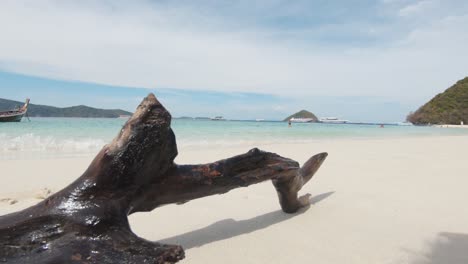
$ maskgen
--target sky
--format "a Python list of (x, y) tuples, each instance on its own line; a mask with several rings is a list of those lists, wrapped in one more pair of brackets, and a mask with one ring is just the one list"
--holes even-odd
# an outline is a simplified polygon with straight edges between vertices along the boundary
[(133, 110), (145, 94), (153, 91), (174, 115), (205, 116), (222, 115), (229, 118), (242, 119), (262, 118), (281, 119), (293, 112), (306, 108), (320, 116), (336, 116), (354, 121), (403, 121), (406, 115), (437, 94), (468, 75), (468, 0), (356, 0), (352, 1), (320, 0), (243, 0), (235, 1), (137, 0), (133, 1), (1, 0), (0, 5), (0, 97), (21, 100), (27, 95), (36, 103), (62, 106), (83, 104)]

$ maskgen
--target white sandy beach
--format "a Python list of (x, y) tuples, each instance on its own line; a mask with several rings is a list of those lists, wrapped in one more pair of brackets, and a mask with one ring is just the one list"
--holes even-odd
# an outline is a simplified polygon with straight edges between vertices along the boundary
[[(403, 138), (358, 140), (346, 139), (317, 141), (304, 144), (276, 144), (257, 147), (303, 162), (313, 154), (324, 151), (329, 152), (329, 157), (313, 179), (303, 188), (302, 193), (312, 193), (311, 207), (295, 215), (284, 214), (280, 209), (274, 188), (270, 182), (235, 190), (226, 194), (204, 198), (181, 205), (173, 205), (159, 208), (150, 213), (137, 213), (130, 217), (132, 228), (138, 235), (150, 240), (183, 245), (186, 250), (186, 259), (180, 263), (354, 263), (358, 264), (369, 263), (398, 264), (468, 263), (468, 211), (466, 207), (468, 199), (468, 137), (460, 136), (445, 137)], [(29, 160), (0, 160), (1, 175), (0, 196), (0, 215), (19, 210), (40, 201), (37, 197), (44, 187), (56, 192), (82, 174), (93, 157), (80, 158)], [(246, 152), (251, 146), (199, 150), (180, 146), (177, 163), (203, 163)]]
[(451, 125), (446, 124), (442, 125), (433, 125), (434, 127), (443, 128), (463, 128), (468, 129), (468, 125)]

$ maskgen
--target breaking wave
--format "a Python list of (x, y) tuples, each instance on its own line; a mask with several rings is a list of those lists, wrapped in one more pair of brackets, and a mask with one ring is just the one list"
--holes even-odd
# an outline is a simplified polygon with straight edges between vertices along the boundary
[(29, 134), (17, 135), (0, 134), (0, 158), (5, 159), (9, 159), (27, 156), (63, 156), (64, 153), (67, 156), (81, 156), (96, 153), (106, 144), (107, 140), (91, 138), (60, 138), (52, 136), (48, 136), (36, 135), (30, 132)]

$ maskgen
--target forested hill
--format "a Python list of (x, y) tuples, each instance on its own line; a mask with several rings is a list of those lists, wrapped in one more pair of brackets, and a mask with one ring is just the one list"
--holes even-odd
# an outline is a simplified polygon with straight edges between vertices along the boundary
[(462, 121), (466, 124), (468, 124), (468, 76), (455, 84), (442, 93), (437, 95), (427, 103), (422, 106), (415, 112), (410, 114), (407, 118), (408, 121), (414, 124), (458, 124)]
[[(94, 108), (82, 105), (62, 108), (50, 106), (42, 105), (30, 104), (28, 108), (28, 116), (33, 117), (85, 117), (96, 118), (100, 117), (109, 118), (116, 118), (122, 115), (131, 115), (132, 113), (123, 110), (117, 109), (102, 109)], [(0, 111), (12, 110), (17, 107), (21, 107), (25, 102), (22, 102), (5, 99), (0, 98)]]
[(318, 120), (318, 118), (312, 113), (306, 110), (302, 110), (289, 116), (284, 119), (283, 121), (287, 121), (291, 119), (292, 118), (310, 118), (314, 121), (312, 122), (317, 122)]

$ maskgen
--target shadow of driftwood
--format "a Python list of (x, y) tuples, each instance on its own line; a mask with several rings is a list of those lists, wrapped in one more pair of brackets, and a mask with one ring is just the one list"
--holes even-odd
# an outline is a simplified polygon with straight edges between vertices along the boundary
[(334, 191), (330, 191), (332, 192), (328, 192), (317, 195), (311, 198), (310, 201), (311, 204), (315, 204), (327, 198), (333, 194), (334, 194)]
[[(177, 244), (181, 245), (186, 249), (197, 247), (214, 242), (234, 237), (240, 235), (249, 233), (266, 228), (270, 226), (284, 221), (290, 219), (307, 211), (311, 207), (307, 207), (294, 214), (286, 214), (280, 210), (272, 212), (249, 219), (237, 221), (233, 219), (225, 219), (212, 224), (206, 227), (186, 233), (158, 241), (158, 242), (168, 244)], [(312, 197), (310, 200), (311, 204), (315, 204), (328, 197), (335, 192), (328, 192)]]
[(424, 257), (413, 262), (413, 264), (468, 264), (468, 234), (449, 233), (445, 232), (443, 233), (439, 233), (437, 238), (431, 245), (430, 252), (424, 255)]

